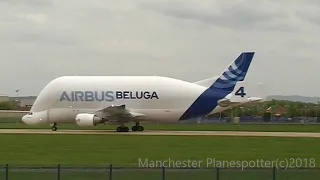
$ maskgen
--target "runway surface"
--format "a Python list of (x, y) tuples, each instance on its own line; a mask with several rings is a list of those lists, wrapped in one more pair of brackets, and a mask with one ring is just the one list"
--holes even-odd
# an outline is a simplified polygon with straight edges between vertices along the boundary
[(255, 132), (233, 131), (150, 131), (152, 130), (141, 132), (116, 132), (113, 130), (59, 130), (54, 132), (49, 129), (0, 129), (0, 134), (80, 134), (84, 135), (86, 134), (116, 135), (160, 135), (165, 136), (169, 135), (176, 136), (236, 136), (259, 137), (305, 137), (320, 138), (320, 133), (313, 133), (291, 132)]

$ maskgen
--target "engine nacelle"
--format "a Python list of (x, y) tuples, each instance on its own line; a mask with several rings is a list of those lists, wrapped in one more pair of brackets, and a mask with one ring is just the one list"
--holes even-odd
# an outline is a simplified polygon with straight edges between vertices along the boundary
[(94, 126), (98, 124), (102, 123), (105, 121), (101, 118), (96, 116), (97, 115), (86, 113), (81, 113), (76, 116), (76, 121), (77, 125), (83, 127)]

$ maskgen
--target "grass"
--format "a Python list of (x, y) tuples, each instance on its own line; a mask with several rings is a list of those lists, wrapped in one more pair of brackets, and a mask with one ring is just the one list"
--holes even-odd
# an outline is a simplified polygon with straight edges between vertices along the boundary
[[(1, 146), (0, 147), (0, 162), (4, 164), (8, 163), (10, 167), (9, 174), (10, 179), (17, 179), (25, 177), (28, 179), (35, 179), (40, 176), (49, 179), (56, 179), (57, 174), (56, 170), (47, 171), (43, 170), (31, 171), (24, 170), (14, 171), (13, 167), (20, 166), (51, 166), (56, 167), (58, 163), (64, 166), (98, 166), (107, 168), (103, 171), (85, 171), (81, 170), (75, 171), (61, 170), (61, 180), (76, 179), (107, 179), (109, 176), (108, 167), (111, 163), (115, 167), (123, 166), (132, 167), (137, 167), (139, 158), (153, 160), (169, 160), (178, 161), (189, 160), (202, 161), (201, 167), (214, 167), (206, 164), (207, 158), (219, 160), (235, 161), (240, 160), (247, 161), (260, 159), (272, 161), (278, 158), (283, 159), (288, 158), (315, 158), (317, 164), (320, 159), (320, 146), (319, 139), (313, 138), (274, 138), (262, 137), (258, 138), (254, 137), (218, 137), (198, 136), (192, 137), (188, 136), (184, 137), (178, 136), (137, 136), (115, 135), (40, 135), (27, 134), (25, 135), (14, 134), (2, 134), (0, 137)], [(240, 179), (272, 179), (272, 170), (267, 170), (221, 170), (220, 175), (221, 179), (225, 180)], [(161, 169), (155, 170), (145, 170), (115, 169), (113, 172), (113, 179), (117, 180), (126, 179), (160, 179), (162, 175)], [(183, 170), (167, 170), (165, 179), (214, 179), (217, 172), (213, 169), (209, 170), (189, 170), (186, 172)], [(277, 172), (277, 179), (319, 179), (319, 172), (315, 172), (310, 170), (306, 170), (299, 172), (296, 170), (291, 172)], [(0, 177), (2, 173), (4, 178), (4, 172), (0, 172)]]
[(0, 162), (12, 164), (31, 164), (54, 165), (58, 164), (71, 165), (92, 164), (106, 166), (110, 164), (117, 166), (138, 166), (138, 158), (153, 160), (162, 160), (170, 158), (173, 160), (201, 160), (205, 163), (207, 158), (213, 158), (225, 160), (254, 160), (258, 158), (262, 158), (268, 160), (274, 160), (277, 158), (314, 158), (320, 161), (320, 144), (318, 139), (306, 138), (276, 138), (236, 137), (219, 137), (197, 136), (193, 137), (165, 136), (137, 136), (115, 135), (41, 135), (26, 134), (24, 135), (15, 134), (1, 134), (0, 139), (2, 145), (0, 148)]

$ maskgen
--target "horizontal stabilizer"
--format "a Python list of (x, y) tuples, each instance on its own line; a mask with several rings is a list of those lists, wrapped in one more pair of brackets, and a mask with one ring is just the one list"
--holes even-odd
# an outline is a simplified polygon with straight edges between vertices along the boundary
[(252, 97), (248, 98), (250, 100), (248, 101), (252, 103), (257, 102), (264, 102), (265, 100), (265, 98), (261, 97)]
[(219, 100), (218, 102), (219, 106), (223, 107), (234, 106), (241, 104), (250, 103), (256, 103), (263, 102), (264, 100), (263, 98), (257, 97), (252, 97), (248, 98), (244, 98), (240, 100), (236, 100), (228, 99), (227, 98)]
[(251, 84), (250, 86), (248, 82), (241, 81), (243, 82), (238, 82), (235, 87), (235, 90), (224, 98), (218, 101), (219, 106), (224, 107), (248, 103), (255, 103), (262, 102), (266, 99), (265, 98), (264, 96), (260, 94), (261, 90), (262, 89), (256, 88), (259, 87), (255, 84)]

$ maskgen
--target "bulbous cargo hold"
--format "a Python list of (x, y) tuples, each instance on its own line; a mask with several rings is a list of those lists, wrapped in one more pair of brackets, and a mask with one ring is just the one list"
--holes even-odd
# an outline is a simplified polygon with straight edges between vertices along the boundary
[(44, 110), (70, 106), (80, 108), (89, 108), (96, 109), (114, 105), (126, 104), (127, 108), (160, 109), (171, 109), (186, 108), (202, 92), (207, 88), (200, 86), (195, 86), (195, 84), (167, 77), (153, 76), (80, 76), (64, 76), (53, 80), (41, 91), (31, 110), (33, 112), (43, 111)]

